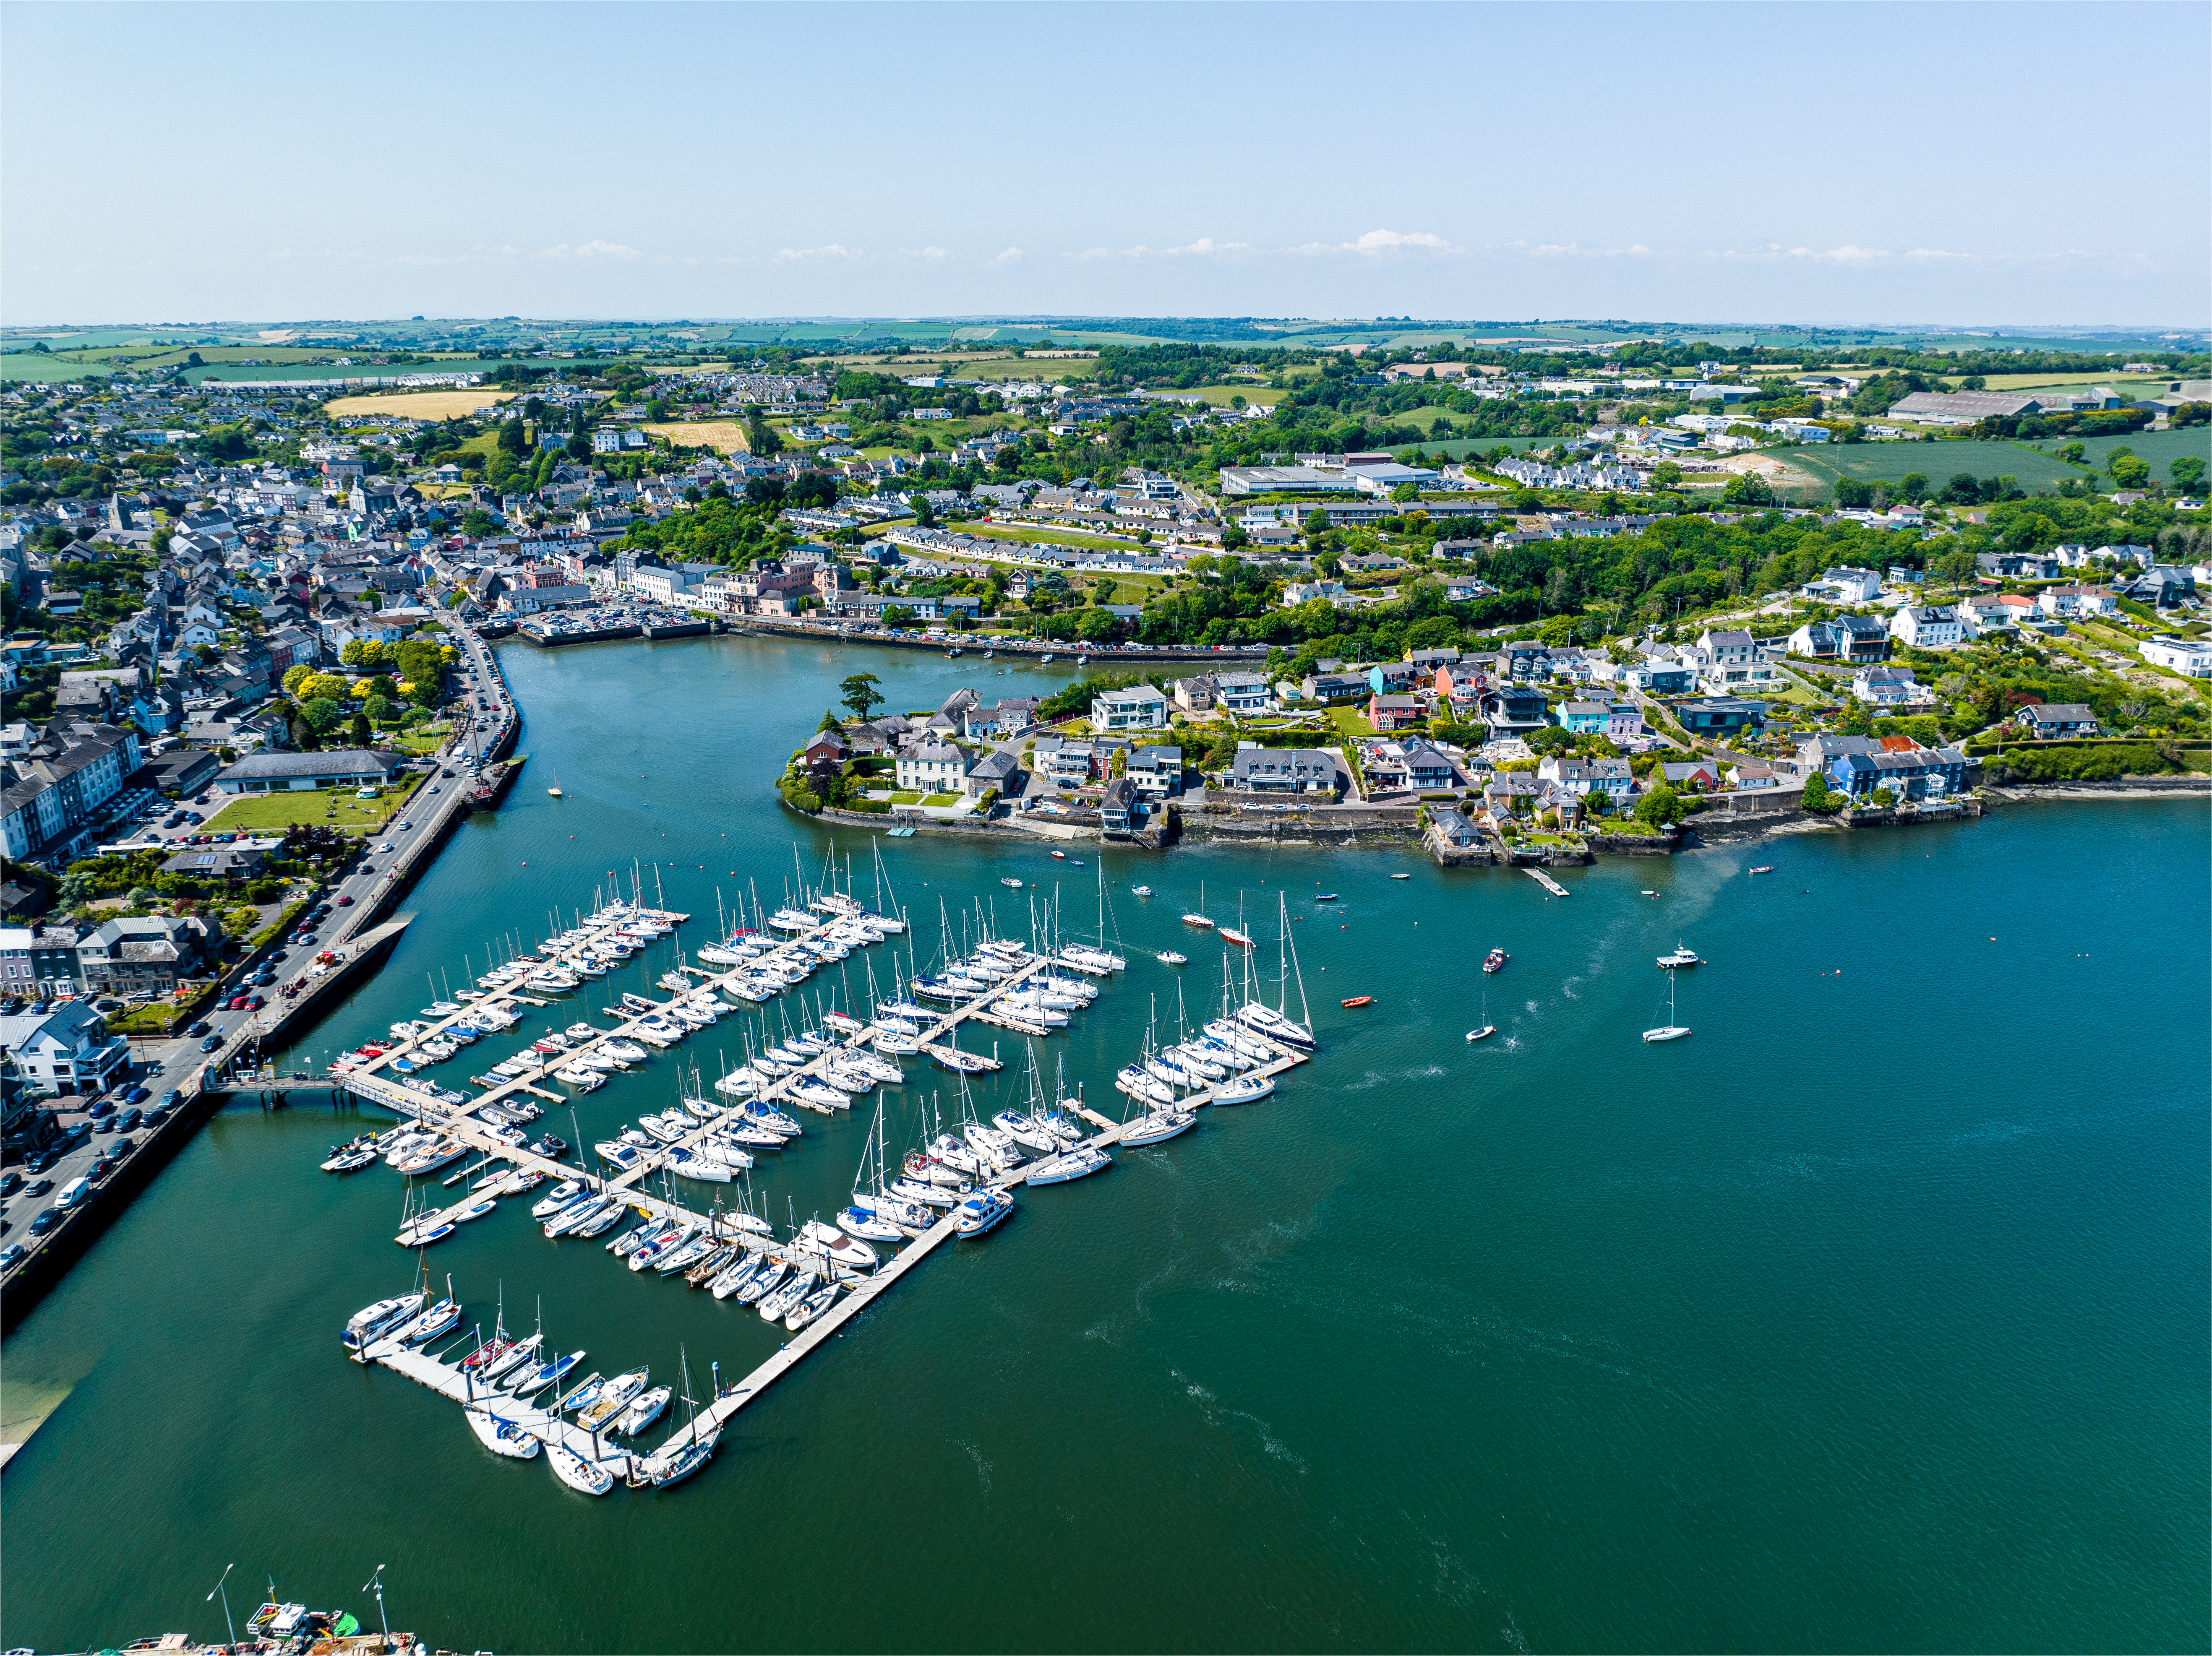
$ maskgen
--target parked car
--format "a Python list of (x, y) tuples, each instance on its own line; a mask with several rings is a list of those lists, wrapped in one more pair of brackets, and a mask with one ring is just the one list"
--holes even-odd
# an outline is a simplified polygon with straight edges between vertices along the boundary
[(244, 1010), (246, 998), (243, 995), (234, 995), (223, 1003), (223, 1010)]
[[(4, 1248), (0, 1248), (0, 1271), (11, 1269), (26, 1257), (27, 1251), (21, 1244), (9, 1244)], [(37, 1228), (34, 1220), (33, 1229)]]
[(37, 1178), (25, 1188), (25, 1194), (29, 1198), (41, 1198), (50, 1193), (54, 1188), (54, 1181), (49, 1179)]
[(81, 1203), (88, 1192), (88, 1180), (81, 1176), (66, 1183), (57, 1195), (53, 1205), (53, 1210), (64, 1211)]
[(116, 1107), (112, 1101), (102, 1098), (91, 1101), (86, 1113), (95, 1121), (112, 1112)]
[(167, 1109), (173, 1107), (179, 1101), (180, 1095), (179, 1089), (172, 1088), (164, 1091), (158, 1101), (158, 1107)]
[(0, 1198), (11, 1194), (23, 1183), (21, 1172), (12, 1168), (0, 1174)]
[(59, 1224), (64, 1216), (62, 1212), (53, 1208), (49, 1208), (40, 1211), (32, 1221), (29, 1228), (31, 1235), (44, 1235)]
[(210, 1034), (201, 1042), (199, 1049), (204, 1052), (211, 1052), (220, 1047), (222, 1043), (221, 1036)]
[(127, 1105), (141, 1104), (150, 1094), (149, 1089), (142, 1085), (132, 1085), (121, 1095), (121, 1101)]
[(143, 1119), (143, 1113), (138, 1108), (135, 1107), (125, 1110), (117, 1119), (116, 1131), (119, 1133), (129, 1133), (134, 1131), (141, 1125)]
[(252, 1010), (258, 1010), (266, 1004), (266, 998), (259, 994), (255, 994), (246, 998), (246, 1009)]

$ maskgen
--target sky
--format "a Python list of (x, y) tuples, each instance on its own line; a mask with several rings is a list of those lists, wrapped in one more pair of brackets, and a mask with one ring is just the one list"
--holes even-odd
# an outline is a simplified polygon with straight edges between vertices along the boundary
[(2212, 7), (2188, 4), (1189, 4), (274, 3), (0, 4), (0, 319), (10, 324), (495, 316), (668, 318), (1069, 314), (2204, 326), (2212, 288)]

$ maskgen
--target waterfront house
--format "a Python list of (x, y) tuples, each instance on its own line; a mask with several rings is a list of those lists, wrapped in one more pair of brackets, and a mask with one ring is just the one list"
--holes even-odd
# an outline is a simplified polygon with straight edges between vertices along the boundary
[(1543, 785), (1526, 773), (1506, 773), (1495, 775), (1483, 788), (1483, 808), (1490, 825), (1496, 828), (1516, 810), (1533, 809)]
[(1831, 786), (1857, 802), (1869, 801), (1877, 791), (1887, 788), (1899, 802), (1948, 798), (1964, 789), (1967, 767), (1966, 755), (1954, 746), (1929, 750), (1914, 745), (1903, 749), (1884, 746), (1868, 751), (1839, 753), (1830, 761), (1825, 772)]
[(996, 792), (1004, 798), (1018, 792), (1020, 778), (1020, 762), (1017, 755), (1001, 749), (981, 755), (969, 770), (964, 779), (965, 791), (970, 798), (979, 799), (987, 792)]
[(1647, 791), (1663, 784), (1681, 791), (1705, 791), (1718, 788), (1721, 778), (1718, 767), (1711, 761), (1701, 760), (1679, 761), (1663, 761), (1654, 768), (1646, 779)]
[(1034, 725), (1040, 701), (1036, 698), (1002, 698), (993, 708), (986, 709), (978, 705), (965, 708), (960, 715), (963, 720), (963, 735), (975, 739), (1003, 739), (1015, 735)]
[(1181, 794), (1183, 754), (1180, 746), (1149, 745), (1132, 748), (1125, 762), (1125, 773), (1147, 799), (1170, 798)]
[(1270, 749), (1254, 746), (1242, 748), (1236, 753), (1225, 780), (1229, 788), (1255, 792), (1336, 795), (1342, 786), (1342, 773), (1338, 757), (1327, 750)]
[(1094, 730), (1162, 729), (1169, 725), (1168, 699), (1152, 685), (1135, 685), (1102, 692), (1091, 701), (1089, 718)]
[(2038, 737), (2094, 737), (2100, 733), (2099, 723), (2092, 709), (2082, 704), (2036, 704), (2021, 707), (2014, 716), (2014, 723), (2030, 730)]
[(1054, 738), (1039, 740), (1034, 750), (1035, 763), (1051, 782), (1062, 788), (1077, 788), (1092, 779), (1098, 750), (1091, 743)]
[(1439, 844), (1457, 850), (1473, 849), (1479, 842), (1479, 831), (1474, 822), (1459, 810), (1439, 805), (1430, 811), (1428, 830)]
[(1099, 805), (1102, 834), (1109, 836), (1125, 835), (1142, 828), (1146, 811), (1133, 783), (1125, 776), (1110, 780), (1101, 795)]
[(949, 742), (930, 741), (898, 755), (895, 767), (896, 785), (900, 791), (929, 794), (962, 792), (969, 767), (965, 753)]
[(1609, 704), (1600, 702), (1572, 701), (1563, 704), (1559, 710), (1559, 725), (1568, 731), (1579, 734), (1606, 733), (1613, 711)]
[(1784, 779), (1775, 767), (1767, 762), (1743, 758), (1738, 758), (1723, 766), (1723, 777), (1726, 786), (1741, 791), (1778, 787)]
[(207, 923), (198, 917), (147, 916), (114, 918), (84, 933), (77, 943), (79, 976), (88, 990), (123, 995), (166, 995), (173, 992), (183, 979), (206, 975), (214, 951)]
[(1632, 798), (1636, 786), (1629, 760), (1620, 758), (1578, 759), (1552, 754), (1540, 762), (1537, 774), (1540, 780), (1554, 784), (1561, 790), (1581, 798), (1597, 792), (1620, 803)]

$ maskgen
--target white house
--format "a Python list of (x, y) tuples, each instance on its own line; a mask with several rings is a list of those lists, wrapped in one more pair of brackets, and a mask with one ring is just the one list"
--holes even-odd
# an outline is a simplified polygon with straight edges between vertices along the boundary
[(2054, 616), (2110, 615), (2118, 613), (2118, 600), (2106, 589), (2072, 585), (2045, 588), (2036, 595), (2037, 604), (2045, 614)]
[(1915, 680), (1911, 668), (1875, 666), (1863, 669), (1853, 675), (1850, 691), (1856, 700), (1881, 707), (1915, 703), (1926, 698)]
[(2144, 661), (2192, 678), (2212, 677), (2212, 640), (2190, 640), (2162, 635), (2143, 640), (2139, 649)]
[(1909, 646), (1927, 650), (1956, 646), (1964, 640), (1964, 625), (1955, 610), (1948, 606), (1916, 607), (1902, 606), (1890, 618), (1890, 634)]
[(1881, 579), (1875, 571), (1850, 567), (1828, 568), (1819, 579), (1801, 588), (1802, 596), (1839, 603), (1859, 604), (1871, 603), (1880, 593)]
[(1103, 692), (1092, 701), (1089, 716), (1093, 729), (1098, 731), (1165, 728), (1169, 723), (1169, 701), (1164, 694), (1151, 685), (1136, 685)]
[(958, 747), (945, 742), (927, 743), (896, 757), (894, 775), (898, 790), (925, 793), (958, 792), (963, 790), (969, 767), (966, 756)]
[(1772, 670), (1766, 651), (1761, 648), (1748, 632), (1739, 630), (1705, 631), (1686, 655), (1693, 658), (1701, 684), (1709, 693), (1717, 695), (1741, 695), (1748, 688), (1765, 688), (1772, 680)]
[(130, 1047), (124, 1037), (112, 1036), (88, 1000), (64, 1001), (49, 1012), (0, 1016), (0, 1054), (32, 1091), (48, 1095), (88, 1093), (104, 1089), (120, 1072), (127, 1071)]

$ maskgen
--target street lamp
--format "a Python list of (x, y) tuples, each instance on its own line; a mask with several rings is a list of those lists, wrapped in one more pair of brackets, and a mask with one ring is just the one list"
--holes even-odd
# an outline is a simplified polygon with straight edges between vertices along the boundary
[(381, 1573), (387, 1565), (379, 1563), (369, 1583), (365, 1584), (362, 1591), (374, 1591), (379, 1605), (380, 1623), (385, 1641), (388, 1647), (390, 1641), (388, 1618), (386, 1614), (384, 1598), (380, 1580)]

